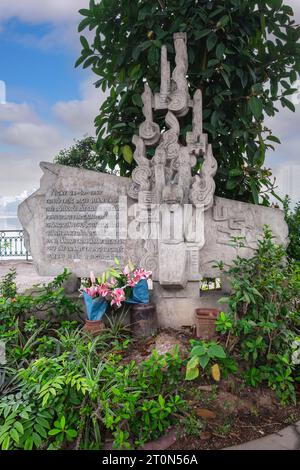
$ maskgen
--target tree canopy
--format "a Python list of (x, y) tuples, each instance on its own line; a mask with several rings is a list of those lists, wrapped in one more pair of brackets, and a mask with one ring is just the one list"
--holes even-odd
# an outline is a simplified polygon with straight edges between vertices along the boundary
[[(76, 65), (91, 69), (97, 77), (96, 87), (110, 91), (95, 120), (99, 158), (113, 171), (118, 166), (122, 175), (130, 175), (134, 167), (132, 137), (143, 120), (141, 95), (146, 79), (153, 91), (158, 91), (160, 83), (160, 51), (163, 44), (167, 45), (170, 60), (174, 63), (173, 33), (179, 31), (187, 32), (188, 42), (190, 93), (194, 93), (197, 88), (202, 88), (204, 103), (204, 130), (208, 133), (219, 167), (216, 178), (217, 186), (217, 195), (245, 201), (258, 203), (260, 194), (264, 203), (268, 204), (269, 194), (275, 191), (270, 170), (265, 167), (266, 151), (280, 141), (264, 124), (264, 116), (274, 116), (279, 110), (280, 104), (294, 111), (294, 106), (288, 97), (296, 91), (293, 86), (300, 68), (300, 27), (295, 24), (292, 7), (283, 4), (282, 0), (105, 0), (98, 2), (91, 0), (88, 8), (79, 11), (83, 17), (78, 29), (80, 33), (85, 30), (93, 31), (91, 41), (91, 34), (80, 36), (82, 51)], [(187, 119), (182, 131), (183, 136), (190, 127), (191, 120)], [(157, 121), (163, 130), (164, 122), (162, 116), (158, 116)], [(200, 157), (196, 169), (200, 168), (202, 162)]]

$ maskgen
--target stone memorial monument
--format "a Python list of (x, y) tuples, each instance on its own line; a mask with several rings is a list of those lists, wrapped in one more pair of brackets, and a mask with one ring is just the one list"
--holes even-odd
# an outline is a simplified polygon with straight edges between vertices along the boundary
[[(171, 76), (171, 67), (167, 57), (167, 48), (163, 45), (161, 53), (161, 91), (154, 95), (146, 83), (142, 97), (144, 120), (133, 140), (136, 149), (133, 157), (137, 164), (131, 179), (117, 176), (49, 163), (41, 163), (43, 174), (40, 189), (22, 203), (19, 208), (19, 217), (24, 229), (26, 244), (32, 255), (36, 268), (40, 275), (57, 275), (66, 267), (78, 277), (86, 277), (92, 271), (99, 273), (111, 266), (115, 256), (125, 263), (129, 260), (153, 272), (154, 288), (153, 296), (156, 303), (160, 325), (176, 327), (193, 324), (195, 307), (215, 307), (218, 299), (223, 293), (200, 295), (199, 282), (202, 277), (217, 277), (222, 274), (214, 267), (215, 261), (223, 261), (225, 266), (230, 266), (237, 253), (232, 241), (233, 237), (243, 237), (243, 247), (238, 251), (241, 256), (248, 257), (252, 255), (263, 232), (264, 225), (270, 226), (278, 242), (286, 245), (288, 240), (288, 229), (281, 210), (215, 197), (215, 178), (217, 163), (202, 125), (202, 94), (200, 89), (191, 98), (187, 81), (188, 63), (186, 33), (175, 33), (174, 38), (176, 65)], [(180, 119), (191, 112), (192, 129), (183, 140), (180, 132)], [(165, 114), (166, 129), (162, 133), (154, 118), (154, 110)], [(196, 174), (193, 170), (199, 158), (203, 161), (200, 172)], [(147, 156), (147, 147), (155, 148), (153, 159)]]

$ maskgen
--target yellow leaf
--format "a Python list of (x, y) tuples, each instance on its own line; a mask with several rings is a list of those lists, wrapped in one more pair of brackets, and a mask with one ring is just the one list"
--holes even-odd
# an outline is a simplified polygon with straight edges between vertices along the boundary
[(214, 380), (218, 382), (220, 381), (221, 374), (220, 373), (220, 369), (218, 364), (214, 364), (211, 368), (211, 374)]

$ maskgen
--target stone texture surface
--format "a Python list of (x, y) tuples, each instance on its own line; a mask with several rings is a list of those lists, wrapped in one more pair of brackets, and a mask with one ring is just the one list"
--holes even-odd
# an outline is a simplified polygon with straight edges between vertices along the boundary
[(65, 266), (79, 277), (88, 276), (90, 271), (101, 272), (111, 266), (115, 256), (126, 260), (126, 240), (120, 239), (119, 233), (111, 233), (118, 228), (105, 225), (114, 218), (118, 220), (119, 208), (119, 197), (125, 194), (128, 180), (120, 177), (48, 163), (42, 163), (41, 167), (44, 173), (41, 182), (40, 189), (22, 203), (19, 207), (18, 215), (24, 229), (26, 245), (30, 251), (38, 273), (42, 276), (59, 274)]
[(235, 446), (230, 447), (224, 450), (300, 450), (300, 421), (293, 425), (289, 426), (278, 432), (264, 437), (259, 439), (254, 440), (247, 443)]

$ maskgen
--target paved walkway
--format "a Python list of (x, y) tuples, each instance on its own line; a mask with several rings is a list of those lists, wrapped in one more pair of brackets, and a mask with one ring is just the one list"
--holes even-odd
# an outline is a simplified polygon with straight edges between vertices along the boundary
[(34, 265), (32, 261), (18, 260), (7, 260), (1, 261), (0, 259), (0, 278), (8, 272), (11, 268), (15, 267), (17, 271), (17, 275), (16, 282), (19, 293), (28, 288), (31, 288), (33, 285), (47, 283), (53, 279), (53, 277), (42, 277), (38, 275), (35, 269)]
[(300, 450), (300, 420), (294, 425), (289, 426), (280, 431), (262, 438), (251, 441), (247, 443), (238, 445), (227, 448), (224, 450)]

